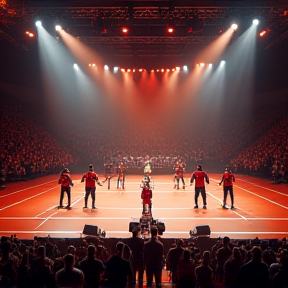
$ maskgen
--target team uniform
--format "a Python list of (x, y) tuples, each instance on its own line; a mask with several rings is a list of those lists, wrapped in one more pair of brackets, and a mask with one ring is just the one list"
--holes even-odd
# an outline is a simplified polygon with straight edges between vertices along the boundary
[(192, 177), (191, 175), (190, 185), (192, 185), (195, 179), (195, 207), (193, 208), (197, 209), (198, 207), (198, 199), (200, 192), (203, 200), (203, 209), (207, 209), (206, 195), (205, 182), (205, 180), (208, 185), (209, 183), (209, 178), (206, 172), (202, 170), (202, 166), (201, 165), (197, 165), (197, 171), (193, 172)]
[(225, 171), (219, 184), (220, 186), (223, 182), (223, 189), (224, 195), (223, 204), (223, 208), (228, 208), (226, 207), (226, 203), (228, 192), (229, 192), (231, 200), (231, 209), (234, 209), (234, 199), (233, 186), (233, 182), (235, 182), (235, 176), (227, 169), (225, 169)]
[(88, 200), (89, 195), (91, 194), (92, 202), (92, 209), (96, 209), (95, 205), (96, 195), (96, 181), (98, 185), (102, 186), (99, 181), (98, 175), (93, 171), (93, 168), (91, 164), (89, 167), (89, 171), (85, 173), (82, 177), (81, 182), (84, 182), (85, 180), (85, 206), (82, 208), (87, 208)]
[(69, 209), (71, 204), (71, 186), (73, 186), (74, 185), (70, 177), (70, 171), (66, 167), (62, 172), (58, 181), (58, 184), (61, 184), (60, 198), (59, 207), (63, 207), (63, 203), (64, 193), (65, 191), (67, 193), (68, 201), (68, 205), (65, 207)]
[(176, 187), (178, 191), (179, 189), (179, 183), (181, 179), (183, 185), (183, 189), (185, 189), (184, 173), (186, 165), (184, 164), (186, 163), (177, 163), (174, 168), (175, 172), (174, 177), (174, 183), (175, 181), (174, 190)]
[(117, 188), (121, 188), (121, 181), (122, 183), (122, 189), (125, 189), (125, 174), (126, 168), (124, 166), (123, 162), (121, 162), (118, 167), (117, 170), (118, 175), (117, 182)]
[[(147, 211), (152, 217), (152, 191), (148, 185), (144, 185), (141, 193), (141, 197), (143, 206), (143, 210), (142, 214), (146, 214)], [(148, 206), (148, 210), (147, 208)]]

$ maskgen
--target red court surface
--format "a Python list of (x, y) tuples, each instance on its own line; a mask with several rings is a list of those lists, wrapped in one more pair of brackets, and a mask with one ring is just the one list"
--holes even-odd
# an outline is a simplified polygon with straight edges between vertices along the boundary
[[(141, 217), (142, 209), (140, 194), (141, 175), (126, 175), (126, 186), (124, 190), (116, 190), (116, 178), (111, 178), (111, 190), (107, 190), (107, 181), (101, 187), (97, 185), (96, 200), (97, 210), (84, 209), (84, 183), (80, 182), (81, 175), (72, 175), (74, 186), (72, 190), (72, 210), (58, 209), (60, 191), (60, 187), (57, 183), (59, 175), (52, 175), (32, 180), (13, 183), (8, 183), (5, 190), (0, 191), (0, 235), (10, 236), (15, 233), (19, 239), (33, 239), (34, 236), (45, 237), (77, 238), (82, 236), (84, 224), (95, 225), (106, 231), (106, 237), (126, 238), (131, 236), (129, 229), (129, 223)], [(236, 181), (234, 186), (235, 204), (236, 210), (223, 209), (221, 205), (223, 198), (223, 187), (217, 185), (222, 175), (218, 174), (209, 174), (210, 184), (206, 186), (208, 209), (204, 211), (200, 194), (199, 201), (199, 209), (194, 209), (194, 186), (187, 185), (185, 190), (174, 190), (173, 175), (152, 175), (155, 187), (153, 191), (153, 217), (165, 223), (166, 230), (162, 238), (189, 238), (189, 231), (196, 226), (209, 225), (211, 230), (211, 238), (227, 236), (233, 239), (251, 239), (257, 237), (261, 239), (281, 239), (288, 236), (288, 188), (287, 184), (275, 185), (268, 181), (246, 176), (236, 175)], [(186, 175), (185, 182), (189, 185), (190, 175)], [(91, 207), (91, 197), (87, 205)], [(66, 194), (63, 203), (67, 203)], [(228, 206), (231, 200), (228, 195)]]

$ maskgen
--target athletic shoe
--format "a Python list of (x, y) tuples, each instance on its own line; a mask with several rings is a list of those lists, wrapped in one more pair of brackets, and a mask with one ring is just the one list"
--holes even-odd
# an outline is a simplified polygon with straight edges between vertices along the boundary
[(84, 205), (83, 209), (87, 209), (89, 207), (85, 206)]
[(221, 206), (223, 207), (221, 208), (227, 209), (229, 208), (225, 205), (227, 204), (225, 204)]
[(97, 209), (97, 207), (95, 206), (93, 206), (92, 209)]
[(70, 205), (67, 205), (65, 208), (69, 210), (71, 209)]
[(231, 210), (232, 210), (236, 207), (233, 206), (231, 206)]
[(205, 206), (204, 204), (203, 209), (207, 209), (206, 204)]
[(195, 204), (194, 209), (198, 209), (198, 205), (196, 205)]

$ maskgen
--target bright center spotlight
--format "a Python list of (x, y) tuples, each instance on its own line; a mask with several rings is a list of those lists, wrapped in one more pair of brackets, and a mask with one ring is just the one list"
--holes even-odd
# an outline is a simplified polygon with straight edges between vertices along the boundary
[(42, 25), (41, 21), (36, 21), (35, 25), (38, 27), (42, 26)]
[(212, 67), (212, 64), (210, 62), (208, 66), (211, 67)]
[(167, 29), (168, 33), (173, 33), (174, 31), (175, 30), (171, 27), (168, 27)]
[(104, 65), (104, 69), (106, 70), (110, 70), (109, 69), (108, 65)]
[(254, 19), (252, 23), (254, 24), (252, 25), (258, 25), (259, 24), (259, 20), (258, 19)]
[(234, 24), (231, 25), (231, 27), (234, 31), (238, 29), (238, 25), (234, 23)]
[(126, 34), (126, 32), (127, 34), (129, 30), (127, 29), (129, 28), (124, 27), (122, 28), (122, 32)]
[(205, 63), (200, 63), (200, 66), (203, 67), (205, 66)]
[(186, 65), (183, 66), (183, 71), (187, 72), (188, 70), (188, 66)]
[(56, 25), (55, 28), (56, 31), (61, 31), (62, 29), (63, 28), (59, 25)]
[(74, 62), (73, 66), (75, 70), (79, 70), (79, 66), (75, 63)]
[(226, 62), (223, 60), (219, 63), (222, 65), (225, 65)]
[(114, 67), (113, 71), (114, 69), (114, 73), (116, 73), (117, 72), (119, 68), (118, 67)]

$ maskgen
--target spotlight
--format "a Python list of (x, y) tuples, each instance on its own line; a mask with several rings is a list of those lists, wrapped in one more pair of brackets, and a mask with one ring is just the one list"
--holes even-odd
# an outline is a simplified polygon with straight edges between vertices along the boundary
[(33, 33), (29, 33), (29, 37), (34, 37), (34, 34)]
[(63, 28), (59, 25), (56, 25), (55, 28), (56, 31), (61, 31), (62, 29)]
[(109, 69), (108, 65), (104, 65), (104, 70), (109, 70)]
[(75, 70), (79, 70), (79, 66), (75, 63), (74, 62), (73, 66)]
[(144, 69), (139, 69), (139, 72), (142, 72), (143, 70)]
[(208, 66), (211, 67), (212, 67), (212, 64), (210, 62)]
[(176, 71), (180, 71), (180, 67), (176, 67)]
[(226, 63), (223, 59), (220, 63), (222, 65), (224, 65)]
[(151, 73), (154, 73), (154, 69), (153, 70), (152, 68)]
[(127, 69), (127, 72), (131, 72), (131, 69)]
[(165, 70), (168, 72), (170, 72), (170, 69)]
[(174, 32), (174, 28), (170, 27), (168, 27), (167, 30), (167, 32), (171, 34), (172, 33)]
[(164, 69), (161, 69), (162, 74), (164, 71)]
[(238, 26), (238, 25), (234, 23), (234, 24), (231, 25), (231, 27), (234, 31), (237, 30)]
[(200, 63), (200, 66), (203, 67), (205, 66), (205, 63)]
[(35, 25), (38, 27), (42, 26), (42, 25), (41, 21), (36, 21)]
[(115, 74), (119, 69), (119, 67), (114, 67), (113, 69)]
[(188, 66), (186, 65), (183, 66), (183, 71), (187, 72), (188, 70)]
[(258, 19), (254, 19), (252, 23), (254, 24), (252, 25), (258, 25), (259, 24), (259, 20)]
[(121, 72), (125, 72), (125, 69), (123, 68), (121, 68)]
[(268, 32), (265, 30), (259, 33), (261, 34), (258, 34), (262, 37)]
[(123, 27), (122, 30), (123, 33), (126, 34), (128, 33), (129, 29), (127, 27)]

